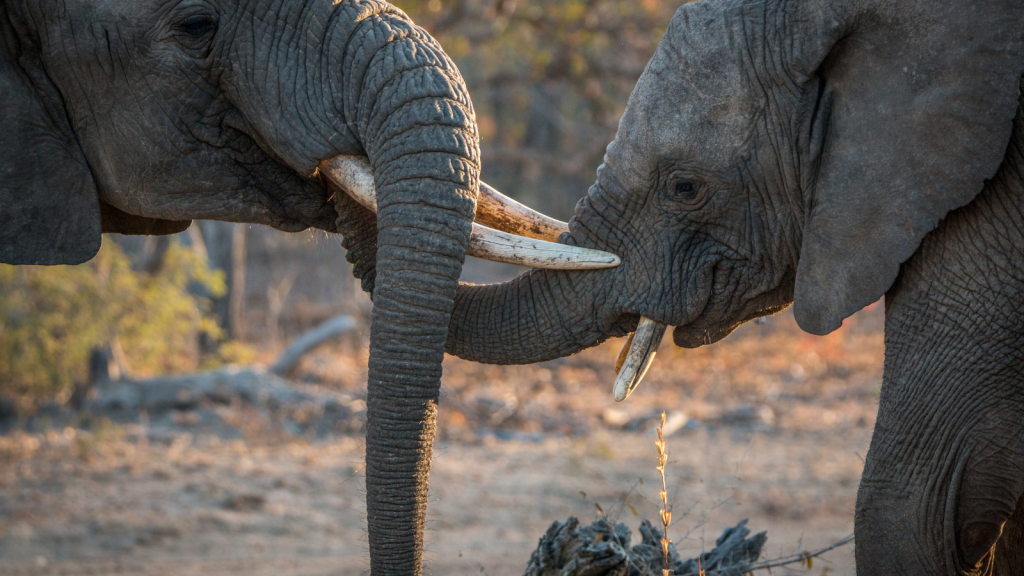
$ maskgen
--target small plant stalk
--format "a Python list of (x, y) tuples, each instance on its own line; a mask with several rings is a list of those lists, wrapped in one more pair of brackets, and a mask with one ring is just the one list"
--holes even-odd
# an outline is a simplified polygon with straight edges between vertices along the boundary
[(665, 473), (665, 467), (667, 463), (667, 456), (663, 434), (663, 430), (666, 419), (666, 414), (663, 410), (661, 417), (661, 422), (657, 430), (657, 438), (656, 445), (658, 452), (658, 466), (656, 467), (661, 477), (662, 489), (659, 493), (662, 504), (660, 515), (663, 526), (662, 550), (664, 562), (663, 576), (670, 576), (671, 572), (669, 561), (669, 545), (672, 541), (668, 539), (667, 531), (670, 524), (672, 515), (667, 502), (667, 487)]

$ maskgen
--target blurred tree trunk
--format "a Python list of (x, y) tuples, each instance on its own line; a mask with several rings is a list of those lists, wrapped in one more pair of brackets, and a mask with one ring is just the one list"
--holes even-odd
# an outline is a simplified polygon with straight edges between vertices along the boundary
[(292, 272), (275, 274), (275, 278), (281, 278), (274, 283), (268, 286), (266, 290), (267, 302), (267, 316), (266, 325), (267, 331), (270, 335), (271, 347), (277, 349), (282, 339), (282, 333), (280, 321), (284, 305), (298, 276), (297, 272)]
[(115, 242), (129, 258), (132, 264), (132, 269), (136, 271), (145, 272), (151, 275), (157, 275), (164, 267), (166, 253), (170, 245), (171, 236), (138, 236), (114, 234), (108, 234), (107, 237)]
[(217, 319), (218, 325), (232, 338), (240, 338), (243, 329), (242, 318), (244, 311), (245, 272), (246, 268), (245, 225), (215, 221), (199, 221), (198, 225), (200, 229), (211, 269), (223, 269), (228, 290), (226, 295), (220, 298), (213, 299), (213, 312)]
[(231, 257), (232, 269), (232, 275), (229, 287), (229, 330), (231, 338), (238, 340), (242, 339), (245, 328), (244, 320), (245, 285), (246, 265), (246, 224), (233, 224)]
[(158, 275), (163, 269), (166, 262), (166, 254), (170, 245), (171, 236), (153, 236), (147, 237), (144, 246), (144, 252), (140, 264), (139, 269), (152, 276)]
[[(523, 144), (524, 149), (535, 151), (539, 158), (556, 158), (560, 156), (562, 141), (561, 128), (558, 123), (562, 98), (559, 86), (549, 83), (534, 87), (531, 93), (529, 112)], [(551, 194), (551, 190), (559, 190), (559, 175), (553, 171), (550, 164), (537, 161), (523, 161), (522, 171), (531, 184), (524, 197), (527, 205), (536, 207), (545, 213), (552, 213), (561, 194)]]

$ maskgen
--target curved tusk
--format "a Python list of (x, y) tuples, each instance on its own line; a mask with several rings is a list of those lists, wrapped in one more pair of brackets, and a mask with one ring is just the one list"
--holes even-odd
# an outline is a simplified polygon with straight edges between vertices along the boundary
[(642, 316), (636, 331), (629, 336), (617, 359), (616, 366), (617, 375), (613, 388), (614, 399), (619, 402), (625, 400), (637, 387), (652, 363), (667, 327), (666, 325)]
[(620, 373), (623, 365), (631, 349), (633, 340), (636, 332), (632, 332), (628, 334), (626, 342), (624, 343), (617, 356), (615, 366), (615, 372), (617, 376)]
[[(548, 217), (504, 195), (486, 183), (480, 182), (477, 209), (477, 220), (485, 226), (520, 236), (556, 242), (561, 233), (568, 231), (568, 224)], [(364, 207), (375, 210), (376, 198), (372, 169), (366, 156), (357, 156), (341, 155), (322, 162), (320, 168), (337, 184), (343, 188)]]
[[(598, 269), (618, 266), (622, 262), (616, 255), (602, 251), (566, 245), (515, 235), (493, 229), (474, 222), (467, 254), (484, 259), (530, 267), (560, 269)], [(377, 208), (375, 186), (369, 161), (363, 156), (340, 155), (321, 162), (319, 169), (363, 206), (375, 212)]]
[(618, 266), (622, 262), (616, 255), (602, 251), (555, 243), (511, 234), (493, 229), (474, 222), (467, 254), (482, 259), (537, 268), (561, 269), (566, 270), (600, 269)]
[(549, 217), (528, 207), (506, 196), (481, 180), (479, 184), (479, 193), (477, 201), (476, 220), (482, 224), (491, 228), (521, 236), (555, 242), (561, 234), (568, 231), (568, 224)]
[(320, 162), (319, 170), (325, 173), (333, 183), (339, 186), (361, 205), (376, 213), (377, 207), (375, 184), (371, 165), (365, 156), (345, 155), (340, 155)]

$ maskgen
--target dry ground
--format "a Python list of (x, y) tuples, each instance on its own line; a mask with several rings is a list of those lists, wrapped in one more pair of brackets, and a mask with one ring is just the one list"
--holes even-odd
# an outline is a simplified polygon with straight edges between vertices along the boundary
[[(519, 575), (548, 524), (573, 514), (588, 522), (601, 511), (636, 527), (639, 516), (657, 518), (652, 424), (662, 409), (670, 412), (668, 478), (676, 518), (669, 535), (693, 555), (710, 546), (724, 527), (746, 517), (753, 531), (768, 530), (768, 557), (824, 546), (852, 532), (853, 504), (876, 413), (883, 350), (880, 305), (854, 317), (838, 332), (820, 339), (800, 332), (786, 313), (763, 325), (747, 325), (723, 342), (697, 350), (676, 349), (668, 337), (642, 388), (620, 406), (611, 399), (612, 367), (621, 339), (557, 362), (525, 367), (482, 366), (451, 359), (446, 362), (439, 435), (432, 471), (426, 560), (429, 574)], [(323, 441), (245, 426), (245, 440), (227, 440), (185, 425), (179, 435), (156, 442), (142, 424), (93, 430), (60, 429), (38, 434), (15, 433), (0, 438), (0, 575), (152, 574), (355, 575), (367, 573), (361, 435), (340, 435)], [(365, 376), (365, 343), (357, 339), (306, 359), (303, 380), (357, 390)], [(852, 546), (815, 561), (811, 574), (853, 575)]]

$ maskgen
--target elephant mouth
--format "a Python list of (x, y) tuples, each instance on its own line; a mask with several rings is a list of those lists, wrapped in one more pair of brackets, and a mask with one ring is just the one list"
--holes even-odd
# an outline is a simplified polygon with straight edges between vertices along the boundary
[(676, 326), (673, 332), (673, 342), (679, 347), (691, 349), (716, 343), (729, 335), (743, 324), (752, 320), (777, 314), (789, 307), (791, 299), (784, 296), (790, 288), (784, 287), (758, 296), (749, 301), (748, 307), (735, 317), (723, 320), (705, 320), (701, 318), (687, 324)]
[[(467, 254), (482, 259), (530, 267), (564, 270), (585, 270), (611, 268), (619, 265), (622, 259), (608, 252), (556, 243), (558, 237), (569, 229), (567, 224), (544, 215), (507, 197), (485, 183), (480, 182), (477, 210)], [(376, 213), (377, 203), (374, 175), (368, 159), (362, 156), (340, 155), (320, 162), (319, 170), (360, 204)]]
[[(617, 358), (616, 367), (616, 378), (613, 388), (613, 397), (618, 402), (624, 401), (638, 386), (652, 364), (665, 333), (670, 324), (657, 320), (645, 315), (641, 315), (636, 331), (629, 335)], [(699, 319), (706, 311), (712, 295), (711, 287), (714, 283), (714, 275), (719, 261), (711, 261), (703, 267), (709, 280), (699, 283), (703, 288), (698, 291), (696, 305), (689, 315), (689, 319), (685, 319), (678, 323), (673, 333), (676, 344), (680, 344), (675, 337), (681, 331), (686, 331), (695, 319)], [(724, 338), (733, 328), (722, 334), (719, 339)]]

